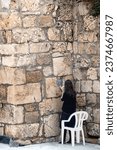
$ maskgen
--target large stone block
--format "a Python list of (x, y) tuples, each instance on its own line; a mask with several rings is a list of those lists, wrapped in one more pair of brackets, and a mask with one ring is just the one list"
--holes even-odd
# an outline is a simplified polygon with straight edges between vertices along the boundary
[(86, 101), (85, 94), (77, 94), (76, 98), (77, 102), (77, 103), (79, 107), (86, 106)]
[(82, 82), (81, 80), (81, 91), (84, 92), (92, 92), (92, 81), (88, 80), (87, 81), (83, 80)]
[(98, 19), (92, 16), (88, 15), (87, 15), (83, 18), (84, 22), (84, 26), (85, 30), (89, 31), (92, 30), (92, 31), (96, 29), (97, 25), (97, 23)]
[(14, 104), (16, 105), (21, 104), (25, 104), (30, 103), (39, 102), (41, 101), (41, 97), (40, 84), (38, 83), (32, 83), (34, 84), (29, 84), (16, 86), (12, 86), (8, 87), (8, 92), (7, 97), (8, 95), (7, 99), (8, 103)]
[(84, 32), (79, 34), (78, 37), (79, 42), (97, 42), (98, 38), (97, 37), (97, 33), (93, 31), (91, 32)]
[(46, 78), (46, 97), (48, 98), (61, 96), (61, 91), (59, 87), (58, 87), (56, 82), (56, 78)]
[(73, 41), (73, 26), (72, 22), (65, 22), (62, 28), (61, 29), (62, 31), (61, 36), (61, 40), (62, 40), (65, 41), (63, 40), (68, 41)]
[(78, 6), (78, 9), (79, 15), (87, 15), (89, 11), (88, 6), (87, 8), (87, 3), (85, 2), (80, 2)]
[(36, 65), (36, 54), (30, 54), (28, 55), (20, 55), (16, 56), (12, 55), (13, 56), (8, 56), (2, 57), (2, 64), (6, 66), (13, 67), (30, 66), (28, 65), (32, 66)]
[(15, 45), (13, 44), (4, 44), (0, 45), (0, 54), (3, 55), (11, 55), (15, 53)]
[(24, 113), (23, 115), (24, 111), (24, 110), (22, 106), (18, 106), (17, 108), (17, 106), (9, 105), (5, 105), (0, 111), (0, 119), (2, 123), (10, 124), (14, 124), (23, 123)]
[(100, 93), (100, 83), (97, 79), (97, 81), (93, 81), (93, 92), (96, 93)]
[(41, 42), (39, 43), (31, 43), (30, 46), (30, 53), (42, 53), (49, 52), (51, 49), (52, 48), (51, 43), (47, 42), (42, 42), (44, 43)]
[(22, 84), (26, 83), (26, 80), (25, 73), (24, 69), (18, 69), (16, 68), (4, 67), (5, 68), (1, 67), (0, 70), (0, 83), (5, 84)]
[(47, 15), (43, 15), (38, 18), (38, 23), (39, 27), (52, 27), (54, 24), (54, 20), (51, 16)]
[(25, 123), (38, 123), (39, 121), (39, 116), (40, 118), (38, 111), (34, 111), (36, 112), (26, 112), (25, 115)]
[(99, 124), (100, 122), (100, 109), (96, 108), (98, 109), (94, 109), (93, 112), (94, 122)]
[(50, 116), (44, 118), (44, 123), (45, 121), (44, 125), (45, 137), (49, 137), (58, 136), (60, 132), (59, 127), (59, 115), (55, 114), (54, 115), (50, 115)]
[(53, 113), (60, 112), (61, 110), (62, 104), (60, 98), (56, 99), (58, 98), (54, 99), (56, 98), (52, 99), (44, 99), (43, 102), (42, 101), (39, 105), (39, 108), (41, 116), (43, 115), (47, 115)]
[(15, 125), (6, 125), (5, 131), (6, 135), (8, 135), (15, 138), (22, 139), (26, 138), (30, 138), (34, 137), (38, 135), (39, 124), (37, 123), (33, 124), (29, 124)]
[(24, 16), (23, 20), (22, 18), (23, 26), (24, 28), (35, 27), (37, 27), (36, 21), (37, 17), (33, 15), (27, 15), (29, 16)]
[(60, 30), (54, 27), (53, 28), (49, 28), (48, 31), (48, 37), (50, 41), (60, 41)]
[(92, 123), (88, 123), (87, 126), (87, 133), (91, 136), (95, 137), (99, 137), (100, 133), (100, 128), (99, 124)]
[(20, 0), (21, 7), (21, 11), (27, 12), (26, 11), (32, 12), (39, 11), (39, 6), (40, 0)]
[(43, 68), (43, 72), (44, 76), (51, 76), (53, 73), (53, 69), (52, 71), (53, 68), (49, 66), (47, 66)]
[(54, 75), (57, 76), (61, 76), (68, 75), (72, 74), (72, 70), (71, 65), (72, 62), (71, 63), (72, 59), (71, 61), (71, 57), (68, 56), (67, 58), (67, 56), (65, 57), (53, 58), (53, 63)]
[(72, 5), (68, 4), (70, 3), (66, 4), (64, 4), (64, 6), (62, 2), (59, 6), (58, 12), (59, 16), (58, 15), (58, 20), (66, 21), (67, 20), (72, 20)]
[(6, 43), (5, 31), (4, 33), (4, 31), (0, 31), (0, 43)]
[(47, 53), (40, 53), (42, 54), (38, 54), (37, 57), (37, 64), (40, 65), (46, 65), (51, 64), (51, 55)]
[(0, 17), (1, 15), (0, 20), (0, 30), (5, 29), (12, 29), (17, 27), (21, 27), (21, 19), (20, 15), (16, 12), (9, 13), (5, 12), (3, 13), (1, 13)]
[(95, 68), (89, 68), (87, 71), (87, 79), (96, 80), (97, 80), (97, 69)]
[(27, 83), (37, 83), (43, 79), (42, 74), (42, 72), (38, 70), (36, 71), (27, 71), (26, 74), (26, 79)]
[(89, 92), (86, 96), (87, 104), (90, 105), (96, 105), (96, 94), (90, 93)]
[(13, 29), (13, 42), (20, 43), (34, 42), (38, 42), (41, 41), (46, 40), (46, 39), (45, 35), (44, 30), (43, 30), (40, 28), (34, 28), (28, 29), (30, 28), (26, 29), (20, 29), (16, 28), (18, 29)]
[(3, 86), (5, 85), (0, 85), (0, 100), (8, 98), (7, 97), (7, 87)]
[(64, 53), (67, 49), (67, 43), (63, 42), (54, 42), (52, 48), (53, 52), (57, 52)]

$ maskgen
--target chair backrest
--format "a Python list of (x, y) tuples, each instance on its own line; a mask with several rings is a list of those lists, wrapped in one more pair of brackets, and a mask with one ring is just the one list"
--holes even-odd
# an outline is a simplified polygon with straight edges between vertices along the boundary
[(79, 112), (75, 112), (72, 114), (71, 115), (68, 120), (70, 121), (72, 118), (73, 117), (75, 117), (75, 124), (74, 128), (80, 128), (78, 127), (82, 128), (83, 124), (83, 121), (87, 120), (88, 116), (88, 113), (85, 111), (77, 111)]

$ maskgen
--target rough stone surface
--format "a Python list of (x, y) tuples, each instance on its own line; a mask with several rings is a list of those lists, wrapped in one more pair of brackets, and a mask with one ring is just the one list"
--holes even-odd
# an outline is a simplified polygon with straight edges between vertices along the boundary
[(16, 124), (23, 123), (23, 112), (24, 110), (22, 106), (18, 106), (18, 107), (10, 105), (5, 105), (2, 110), (0, 108), (0, 114), (1, 122), (3, 123)]
[(59, 116), (62, 108), (61, 95), (62, 94), (60, 88), (57, 84), (57, 80), (60, 79), (64, 81), (68, 79), (72, 80), (74, 85), (77, 97), (77, 110), (86, 110), (89, 115), (88, 120), (84, 123), (85, 133), (85, 137), (92, 143), (99, 141), (100, 132), (100, 118), (99, 114), (100, 110), (100, 68), (100, 31), (100, 18), (91, 16), (90, 13), (91, 1), (67, 0), (11, 0), (9, 5), (5, 0), (4, 6), (0, 7), (0, 134), (8, 135), (14, 137), (22, 143), (26, 144), (46, 142), (56, 141), (60, 135), (59, 120)]
[(46, 137), (50, 137), (59, 135), (60, 130), (59, 129), (59, 122), (58, 124), (59, 120), (59, 116), (55, 114), (53, 115), (51, 115), (47, 117), (44, 119), (45, 123), (44, 127), (45, 129), (45, 135)]
[[(8, 87), (8, 103), (15, 104), (24, 104), (36, 102), (40, 102), (41, 101), (41, 97), (40, 84), (38, 83), (29, 83), (31, 84), (24, 85), (14, 86)], [(12, 95), (10, 94), (11, 92), (12, 94)]]
[(15, 125), (7, 125), (6, 128), (5, 133), (10, 136), (12, 137), (19, 138), (20, 136), (20, 139), (26, 138), (29, 137), (31, 137), (29, 138), (37, 136), (38, 132), (39, 124), (37, 123), (33, 124), (29, 124)]

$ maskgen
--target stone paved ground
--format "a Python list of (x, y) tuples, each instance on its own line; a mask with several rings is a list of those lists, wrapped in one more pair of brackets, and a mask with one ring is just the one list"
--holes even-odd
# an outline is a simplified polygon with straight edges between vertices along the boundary
[(55, 143), (48, 143), (38, 144), (30, 145), (22, 147), (18, 147), (14, 148), (15, 147), (9, 147), (9, 145), (1, 144), (0, 145), (0, 149), (3, 150), (53, 150), (51, 149), (58, 150), (62, 150), (60, 149), (65, 150), (99, 150), (100, 148), (100, 146), (96, 144), (92, 144), (86, 143), (86, 145), (84, 146), (81, 144), (76, 144), (73, 148), (70, 144), (66, 144), (64, 145), (60, 144), (53, 142)]

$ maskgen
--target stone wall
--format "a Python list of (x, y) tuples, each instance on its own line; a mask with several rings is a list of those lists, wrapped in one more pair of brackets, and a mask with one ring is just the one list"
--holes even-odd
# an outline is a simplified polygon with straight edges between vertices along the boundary
[(61, 110), (62, 102), (60, 101), (61, 91), (56, 82), (60, 79), (64, 80), (69, 79), (73, 80), (77, 94), (77, 110), (87, 110), (89, 114), (89, 118), (85, 125), (85, 129), (87, 138), (91, 137), (98, 138), (99, 136), (99, 61), (99, 18), (95, 18), (89, 15), (90, 2), (72, 0), (11, 0), (10, 6), (0, 7), (0, 135), (4, 134), (15, 138), (26, 144), (58, 140), (60, 135), (59, 122), (59, 118)]

